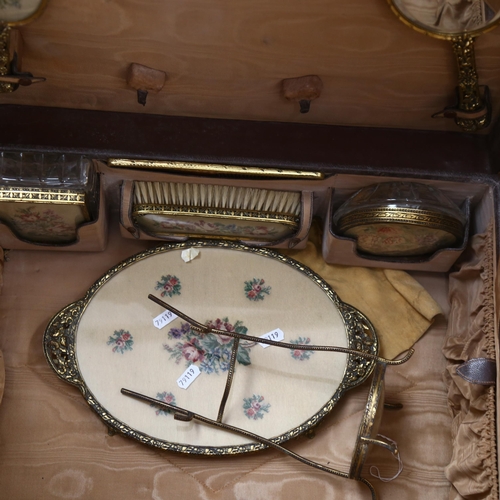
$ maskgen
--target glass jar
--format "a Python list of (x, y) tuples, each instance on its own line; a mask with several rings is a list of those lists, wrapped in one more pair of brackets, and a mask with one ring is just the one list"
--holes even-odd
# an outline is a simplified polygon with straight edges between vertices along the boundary
[(384, 256), (414, 256), (431, 254), (440, 249), (455, 246), (463, 240), (466, 217), (454, 202), (437, 189), (425, 184), (410, 182), (388, 182), (372, 185), (362, 188), (347, 200), (333, 215), (334, 230), (339, 234), (356, 239), (358, 251), (370, 254)]

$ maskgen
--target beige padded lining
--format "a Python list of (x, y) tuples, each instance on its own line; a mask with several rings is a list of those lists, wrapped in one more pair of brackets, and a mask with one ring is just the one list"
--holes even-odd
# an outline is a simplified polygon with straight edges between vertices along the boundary
[(468, 359), (482, 357), (495, 358), (495, 341), (494, 266), (496, 261), (493, 257), (493, 228), (491, 224), (486, 233), (474, 236), (469, 249), (461, 260), (462, 264), (460, 270), (450, 275), (450, 301), (451, 305), (450, 320), (444, 348), (444, 353), (449, 362), (445, 376), (448, 389), (449, 406), (452, 417), (452, 438), (455, 444), (452, 459), (446, 470), (446, 476), (453, 484), (450, 499), (473, 498), (477, 500), (498, 498), (498, 475), (496, 451), (495, 412), (495, 386), (489, 387), (469, 383), (456, 374), (457, 366)]
[[(82, 297), (94, 280), (121, 260), (148, 247), (148, 242), (122, 239), (114, 232), (107, 252), (94, 254), (16, 251), (9, 252), (4, 274), (5, 283), (0, 308), (0, 348), (4, 353), (6, 369), (6, 388), (0, 411), (0, 481), (4, 498), (67, 498), (90, 499), (99, 498), (241, 500), (252, 498), (267, 500), (291, 498), (368, 498), (368, 490), (359, 483), (315, 471), (273, 451), (226, 458), (188, 456), (155, 450), (119, 435), (109, 436), (101, 419), (92, 412), (76, 388), (58, 379), (47, 364), (42, 351), (41, 341), (44, 329), (53, 314), (70, 302)], [(421, 498), (448, 499), (450, 485), (444, 474), (452, 453), (450, 434), (451, 419), (448, 412), (446, 389), (441, 379), (446, 363), (441, 351), (446, 325), (445, 318), (437, 319), (426, 334), (418, 343), (415, 355), (406, 365), (388, 369), (386, 380), (387, 400), (403, 402), (404, 410), (384, 413), (380, 432), (398, 442), (405, 467), (400, 477), (389, 484), (373, 479), (381, 499), (401, 500)], [(351, 392), (319, 426), (313, 439), (302, 437), (289, 443), (290, 448), (314, 460), (348, 471), (368, 388), (366, 384)], [(420, 274), (417, 278), (446, 311), (447, 276), (438, 274)], [(392, 476), (397, 469), (397, 463), (387, 451), (374, 449), (363, 474), (369, 477), (369, 465), (378, 465), (383, 476)]]

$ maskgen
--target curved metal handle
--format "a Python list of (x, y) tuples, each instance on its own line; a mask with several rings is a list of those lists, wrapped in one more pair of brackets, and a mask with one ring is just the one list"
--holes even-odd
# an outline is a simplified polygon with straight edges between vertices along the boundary
[(488, 87), (484, 87), (484, 92), (481, 92), (476, 67), (474, 45), (475, 39), (469, 35), (463, 35), (452, 38), (452, 44), (457, 63), (458, 70), (457, 103), (453, 106), (448, 107), (440, 112), (433, 115), (433, 117), (438, 117), (453, 118), (456, 124), (466, 132), (473, 132), (488, 127), (491, 121), (492, 111)]
[(233, 426), (222, 422), (213, 420), (209, 418), (185, 409), (128, 389), (122, 387), (121, 392), (122, 394), (163, 408), (174, 413), (174, 418), (179, 421), (189, 422), (193, 420), (243, 436), (244, 436), (282, 452), (300, 462), (324, 472), (347, 479), (354, 479), (366, 485), (369, 489), (371, 494), (372, 500), (377, 500), (376, 491), (369, 481), (360, 477), (351, 477), (346, 473), (323, 464), (313, 461), (286, 448), (272, 440), (238, 427)]

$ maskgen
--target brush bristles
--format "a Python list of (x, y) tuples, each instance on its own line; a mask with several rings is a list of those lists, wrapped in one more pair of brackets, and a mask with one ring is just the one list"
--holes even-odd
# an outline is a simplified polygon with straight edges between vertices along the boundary
[(182, 206), (206, 208), (218, 208), (222, 209), (278, 213), (300, 216), (300, 206), (301, 196), (300, 192), (279, 191), (253, 188), (198, 184), (136, 181), (134, 192), (134, 204), (150, 204), (172, 206)]

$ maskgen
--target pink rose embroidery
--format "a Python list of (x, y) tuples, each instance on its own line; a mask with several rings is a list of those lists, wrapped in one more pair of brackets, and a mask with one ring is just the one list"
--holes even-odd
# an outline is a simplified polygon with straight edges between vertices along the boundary
[[(309, 350), (291, 349), (291, 356), (295, 359), (301, 361), (308, 360), (315, 351)], [(290, 343), (298, 345), (305, 345), (310, 344), (311, 341), (309, 337), (300, 337), (295, 340), (291, 340)]]
[[(208, 374), (213, 373), (225, 372), (229, 369), (234, 337), (216, 334), (201, 334), (191, 329), (189, 323), (183, 323), (170, 329), (167, 338), (178, 341), (172, 345), (168, 343), (163, 344), (164, 349), (170, 352), (170, 359), (174, 359), (176, 363), (185, 362), (187, 366), (196, 363), (201, 371)], [(227, 317), (210, 320), (205, 323), (208, 327), (225, 332), (234, 332), (243, 335), (247, 333), (247, 329), (240, 320), (232, 324)], [(241, 345), (237, 348), (236, 359), (239, 364), (250, 365), (250, 351), (253, 346)]]
[(243, 399), (243, 411), (247, 418), (254, 420), (262, 419), (265, 413), (269, 413), (269, 410), (271, 406), (269, 403), (263, 403), (264, 397), (260, 395), (253, 394), (252, 397)]
[(160, 296), (164, 297), (166, 296), (171, 297), (175, 295), (180, 295), (181, 285), (180, 279), (175, 276), (169, 274), (162, 277), (160, 281), (158, 281), (155, 287), (156, 290), (161, 290)]
[(256, 301), (263, 300), (265, 295), (269, 295), (271, 290), (271, 286), (262, 286), (266, 283), (264, 279), (257, 278), (253, 278), (252, 280), (244, 282), (244, 291), (247, 298), (252, 301)]
[[(218, 318), (214, 321), (208, 322), (207, 325), (211, 328), (224, 331), (231, 332), (235, 332), (235, 327), (227, 321), (223, 321)], [(227, 344), (233, 340), (233, 338), (229, 336), (215, 335), (216, 338), (219, 344)]]
[(75, 232), (75, 225), (67, 224), (64, 218), (53, 210), (44, 210), (39, 207), (31, 207), (25, 208), (17, 208), (12, 217), (12, 222), (13, 226), (29, 236), (38, 238), (45, 235), (57, 236), (60, 241), (66, 238), (74, 238)]
[(122, 354), (126, 351), (131, 351), (133, 348), (133, 343), (134, 343), (132, 335), (127, 331), (123, 330), (119, 330), (114, 332), (113, 336), (109, 336), (107, 343), (107, 345), (113, 345), (112, 352), (118, 352)]
[[(164, 402), (173, 405), (171, 406), (176, 406), (176, 400), (174, 395), (170, 392), (165, 391), (161, 393), (157, 393), (157, 399)], [(165, 416), (171, 413), (171, 410), (166, 409), (158, 406), (153, 403), (149, 406), (157, 408), (156, 413), (157, 417), (159, 415), (165, 415)]]
[(198, 343), (197, 339), (193, 339), (189, 342), (185, 343), (182, 349), (182, 354), (184, 358), (188, 361), (193, 362), (202, 361), (204, 357), (204, 351), (198, 347)]

